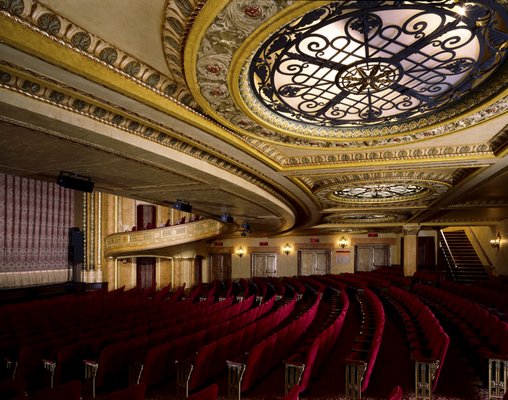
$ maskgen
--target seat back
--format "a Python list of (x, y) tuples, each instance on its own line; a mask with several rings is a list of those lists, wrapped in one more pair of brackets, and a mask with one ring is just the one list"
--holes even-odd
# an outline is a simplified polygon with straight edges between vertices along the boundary
[(198, 352), (195, 359), (194, 364), (194, 369), (191, 376), (189, 384), (189, 390), (191, 391), (199, 387), (204, 384), (209, 375), (210, 369), (213, 362), (214, 357), (217, 347), (217, 342), (215, 341), (201, 348)]
[(44, 389), (40, 391), (35, 393), (31, 398), (33, 400), (80, 400), (81, 396), (81, 381), (71, 381), (53, 388)]
[(200, 391), (193, 394), (188, 397), (188, 400), (216, 400), (218, 397), (218, 393), (219, 387), (217, 384), (213, 384), (205, 388)]
[(136, 384), (125, 389), (109, 393), (109, 394), (99, 397), (98, 396), (98, 400), (143, 400), (144, 398), (146, 387), (144, 384)]

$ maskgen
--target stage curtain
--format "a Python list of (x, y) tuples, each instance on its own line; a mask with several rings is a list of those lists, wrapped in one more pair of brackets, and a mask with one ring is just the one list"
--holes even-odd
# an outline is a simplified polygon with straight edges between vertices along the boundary
[(73, 226), (74, 218), (74, 191), (60, 187), (54, 183), (3, 174), (0, 174), (0, 272), (35, 271), (41, 270), (64, 269), (68, 267), (69, 228)]

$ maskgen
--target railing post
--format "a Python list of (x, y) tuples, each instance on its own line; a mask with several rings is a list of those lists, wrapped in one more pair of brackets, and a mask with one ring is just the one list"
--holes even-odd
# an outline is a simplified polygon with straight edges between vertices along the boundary
[(227, 397), (228, 399), (241, 400), (241, 388), (243, 376), (246, 368), (246, 364), (228, 361), (227, 360), (228, 372), (228, 392)]
[(489, 384), (489, 395), (488, 400), (502, 400), (503, 397), (507, 388), (508, 366), (506, 360), (494, 359), (489, 359), (489, 370), (488, 374)]
[(285, 395), (287, 395), (295, 385), (299, 384), (303, 375), (305, 368), (305, 364), (301, 363), (297, 364), (291, 363), (285, 363)]
[(345, 396), (346, 400), (361, 400), (361, 388), (364, 375), (367, 368), (367, 363), (362, 361), (350, 360), (345, 363), (346, 373), (345, 392)]
[(432, 362), (425, 362), (415, 361), (415, 394), (416, 400), (432, 400), (432, 392), (433, 382), (437, 371), (439, 367), (439, 360)]

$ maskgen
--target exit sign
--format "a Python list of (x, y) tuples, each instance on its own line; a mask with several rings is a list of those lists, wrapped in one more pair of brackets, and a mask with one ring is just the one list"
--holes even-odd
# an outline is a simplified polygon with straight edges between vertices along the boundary
[(310, 243), (319, 243), (319, 238), (311, 238), (310, 241)]

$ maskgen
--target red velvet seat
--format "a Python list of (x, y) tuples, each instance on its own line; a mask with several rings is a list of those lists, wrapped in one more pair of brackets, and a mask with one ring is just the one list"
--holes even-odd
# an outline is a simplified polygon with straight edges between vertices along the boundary
[(145, 384), (147, 389), (151, 388), (151, 387), (161, 383), (169, 374), (170, 361), (172, 352), (176, 346), (181, 346), (183, 351), (186, 351), (188, 341), (190, 337), (186, 336), (185, 337), (151, 348), (148, 352), (145, 359), (143, 372), (141, 378), (141, 383)]
[(128, 367), (126, 359), (127, 354), (126, 351), (127, 347), (125, 342), (121, 342), (106, 346), (100, 355), (97, 373), (95, 379), (96, 388), (99, 389), (107, 387), (112, 388), (116, 388), (124, 386), (128, 384)]
[(257, 378), (259, 372), (262, 368), (263, 355), (269, 341), (265, 340), (254, 346), (248, 357), (246, 361), (246, 367), (241, 385), (241, 391), (243, 392), (249, 390), (254, 384)]
[(401, 387), (399, 386), (395, 386), (397, 387), (394, 387), (390, 394), (388, 398), (388, 400), (402, 400), (403, 392)]
[(144, 384), (137, 384), (124, 389), (109, 393), (105, 395), (97, 397), (98, 400), (143, 400), (144, 398), (146, 388)]
[(190, 395), (187, 400), (217, 400), (219, 387), (217, 384), (213, 384), (205, 388), (200, 391)]
[(0, 382), (0, 398), (7, 400), (15, 399), (17, 397), (23, 396), (25, 391), (25, 381), (19, 378), (15, 378), (17, 379), (12, 379)]
[(303, 391), (300, 387), (299, 385), (295, 385), (287, 395), (282, 398), (282, 400), (298, 400), (299, 398), (299, 394)]
[(189, 391), (195, 390), (201, 386), (205, 383), (209, 375), (212, 364), (214, 359), (217, 346), (217, 342), (212, 342), (199, 350), (193, 362), (194, 368), (189, 383)]
[(31, 396), (31, 400), (80, 400), (81, 396), (81, 381), (71, 381), (64, 384), (57, 386), (53, 388), (44, 389), (38, 392)]
[(234, 335), (229, 335), (219, 339), (216, 343), (216, 348), (209, 371), (209, 377), (213, 378), (219, 375), (226, 367), (226, 361), (229, 359), (234, 359), (239, 355), (234, 352), (232, 346)]

